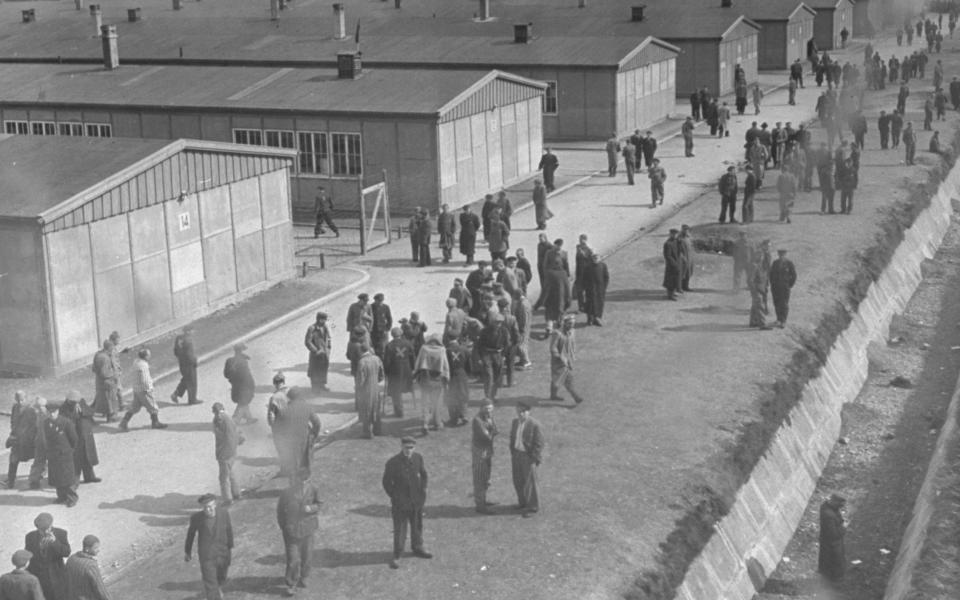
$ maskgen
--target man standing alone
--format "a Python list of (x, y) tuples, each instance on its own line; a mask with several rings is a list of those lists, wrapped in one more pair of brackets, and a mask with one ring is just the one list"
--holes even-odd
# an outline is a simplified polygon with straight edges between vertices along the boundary
[(241, 442), (241, 436), (232, 418), (226, 414), (225, 407), (221, 403), (217, 402), (212, 405), (212, 411), (214, 415), (213, 424), (213, 430), (215, 434), (215, 455), (219, 468), (219, 481), (225, 505), (229, 505), (233, 502), (234, 498), (239, 499), (242, 493), (232, 469), (237, 455), (238, 446)]
[(510, 440), (513, 482), (518, 499), (518, 507), (524, 518), (532, 517), (539, 509), (539, 501), (536, 477), (536, 471), (541, 462), (543, 449), (545, 444), (539, 423), (529, 416), (530, 406), (523, 402), (518, 402), (516, 408), (518, 417), (512, 421)]
[(197, 538), (197, 550), (204, 590), (205, 600), (223, 600), (221, 588), (226, 582), (234, 543), (232, 526), (229, 513), (226, 508), (218, 508), (216, 498), (213, 494), (205, 494), (197, 500), (204, 508), (191, 516), (185, 544), (184, 562), (190, 562), (194, 539)]
[(386, 464), (382, 481), (383, 488), (391, 501), (391, 508), (394, 531), (393, 542), (393, 556), (389, 564), (390, 568), (399, 569), (399, 560), (405, 546), (408, 525), (410, 529), (411, 547), (415, 556), (428, 559), (433, 556), (423, 548), (423, 510), (425, 503), (428, 477), (422, 456), (414, 451), (416, 440), (410, 437), (404, 437), (401, 441), (401, 452), (389, 459)]
[(287, 596), (295, 596), (298, 589), (306, 589), (312, 558), (314, 534), (319, 525), (317, 514), (321, 503), (317, 489), (307, 481), (303, 481), (300, 476), (292, 476), (288, 488), (281, 492), (277, 507), (278, 524), (282, 533), (286, 558), (285, 582)]
[(318, 238), (320, 234), (324, 233), (323, 225), (326, 224), (334, 233), (336, 237), (339, 237), (339, 232), (337, 227), (332, 220), (333, 203), (331, 198), (327, 196), (324, 186), (318, 187), (318, 194), (315, 198), (315, 211), (316, 219), (314, 229), (314, 237)]
[(736, 223), (735, 214), (736, 214), (737, 186), (736, 167), (729, 166), (726, 173), (720, 178), (718, 186), (721, 196), (721, 210), (719, 218), (719, 223), (726, 223), (728, 211), (731, 223)]
[(562, 320), (561, 327), (553, 332), (550, 339), (551, 373), (550, 400), (563, 401), (558, 392), (560, 385), (566, 388), (578, 405), (582, 403), (583, 399), (574, 388), (573, 365), (575, 358), (575, 343), (573, 327), (575, 320), (575, 314), (566, 314)]
[(778, 327), (783, 328), (788, 316), (790, 295), (791, 289), (794, 285), (797, 277), (794, 265), (790, 260), (786, 258), (787, 250), (781, 249), (778, 251), (778, 258), (771, 263), (769, 279)]
[(189, 325), (183, 328), (183, 332), (175, 338), (173, 351), (178, 361), (181, 378), (176, 389), (171, 395), (171, 400), (175, 403), (179, 403), (179, 399), (186, 393), (188, 397), (188, 404), (198, 404), (202, 402), (197, 399), (197, 366), (198, 362), (193, 343), (193, 327)]
[(543, 171), (543, 177), (547, 192), (551, 192), (555, 190), (554, 176), (559, 164), (557, 157), (552, 153), (550, 148), (544, 148), (544, 153), (538, 166), (538, 170)]

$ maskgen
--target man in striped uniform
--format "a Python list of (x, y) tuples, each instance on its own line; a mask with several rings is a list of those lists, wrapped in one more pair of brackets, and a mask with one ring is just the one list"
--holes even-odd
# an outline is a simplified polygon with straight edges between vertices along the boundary
[(86, 600), (110, 600), (110, 596), (104, 584), (96, 558), (100, 548), (100, 541), (95, 535), (88, 535), (83, 538), (83, 549), (70, 557), (66, 563), (66, 571), (70, 593), (72, 598), (82, 598)]
[(151, 354), (149, 349), (143, 348), (138, 353), (138, 358), (134, 361), (133, 370), (133, 402), (118, 426), (120, 430), (127, 431), (130, 419), (143, 407), (150, 415), (152, 429), (164, 429), (168, 426), (160, 422), (158, 413), (159, 409), (153, 394), (154, 386), (149, 364)]
[(472, 421), (472, 469), (475, 505), (477, 513), (486, 514), (492, 514), (488, 507), (494, 503), (486, 501), (486, 495), (490, 482), (493, 451), (494, 453), (493, 441), (498, 432), (493, 416), (493, 400), (485, 398), (479, 411)]

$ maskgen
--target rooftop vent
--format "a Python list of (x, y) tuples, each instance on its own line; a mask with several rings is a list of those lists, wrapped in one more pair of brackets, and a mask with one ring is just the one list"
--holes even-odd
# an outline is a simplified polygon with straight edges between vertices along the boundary
[(115, 25), (105, 25), (101, 27), (103, 56), (104, 67), (110, 71), (119, 67), (118, 40), (117, 29)]
[(340, 3), (333, 4), (335, 33), (334, 34), (334, 39), (341, 40), (346, 39), (347, 36), (346, 31), (346, 21), (344, 4)]
[(136, 22), (141, 20), (141, 8), (131, 8), (127, 10), (128, 16), (128, 22)]
[(36, 21), (36, 16), (35, 9), (29, 9), (25, 10), (22, 10), (22, 23), (30, 23)]
[(337, 53), (338, 79), (357, 79), (362, 73), (362, 68), (361, 53), (357, 51), (345, 51)]
[(172, 0), (172, 4), (173, 10), (177, 11), (182, 9), (182, 4), (183, 6), (182, 0)]
[(400, 9), (401, 7), (401, 0), (395, 0), (395, 9)]
[(578, 0), (578, 8), (585, 8), (586, 6), (586, 0)]
[(75, 0), (75, 4), (76, 10), (81, 10), (84, 8), (84, 4), (83, 0)]
[(90, 4), (89, 7), (89, 11), (91, 16), (93, 16), (101, 11), (101, 8), (99, 4)]
[(485, 21), (491, 19), (490, 10), (490, 0), (479, 0), (479, 12), (477, 16), (478, 20)]
[(273, 21), (277, 21), (279, 18), (280, 4), (279, 0), (270, 0), (270, 19)]
[(99, 4), (94, 5), (90, 5), (90, 12), (91, 16), (94, 21), (95, 27), (94, 37), (100, 37), (102, 32), (101, 30), (102, 24), (102, 15)]
[(644, 21), (644, 13), (646, 6), (644, 5), (637, 5), (631, 7), (631, 21)]
[(532, 31), (533, 23), (527, 23), (523, 24), (514, 24), (514, 42), (520, 44), (526, 44), (532, 41)]
[(732, 0), (721, 0), (721, 7), (724, 8), (731, 8), (733, 4)]

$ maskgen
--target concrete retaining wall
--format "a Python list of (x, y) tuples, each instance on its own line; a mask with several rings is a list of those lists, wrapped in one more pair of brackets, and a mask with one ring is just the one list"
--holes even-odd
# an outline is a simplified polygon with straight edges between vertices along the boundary
[[(819, 377), (806, 384), (800, 401), (778, 431), (768, 451), (756, 466), (749, 480), (739, 491), (730, 512), (715, 527), (715, 534), (691, 565), (676, 596), (684, 600), (751, 600), (777, 565), (802, 516), (840, 432), (842, 404), (855, 399), (867, 377), (867, 345), (874, 339), (885, 338), (891, 317), (903, 309), (921, 281), (921, 263), (934, 255), (948, 229), (952, 212), (951, 198), (960, 196), (960, 169), (954, 168), (940, 186), (929, 207), (919, 215), (878, 280), (870, 287), (847, 329), (838, 338)], [(911, 523), (911, 528), (925, 529), (923, 525)]]

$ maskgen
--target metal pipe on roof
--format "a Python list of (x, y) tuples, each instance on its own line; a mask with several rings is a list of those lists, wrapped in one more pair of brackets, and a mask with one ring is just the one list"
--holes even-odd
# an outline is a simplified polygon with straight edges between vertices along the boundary
[(346, 31), (345, 10), (344, 4), (340, 3), (333, 3), (335, 32), (334, 33), (334, 39), (339, 40), (346, 39), (347, 35)]
[(104, 67), (108, 70), (118, 69), (119, 65), (118, 44), (118, 37), (116, 25), (105, 25), (101, 27), (103, 56)]
[(100, 5), (90, 5), (90, 14), (94, 21), (95, 25), (95, 37), (101, 37), (101, 29), (103, 25), (102, 20), (102, 14), (101, 10)]
[(271, 21), (277, 21), (279, 18), (280, 4), (279, 0), (270, 0), (270, 17)]
[(479, 13), (478, 17), (480, 21), (485, 21), (490, 19), (490, 0), (479, 0)]

